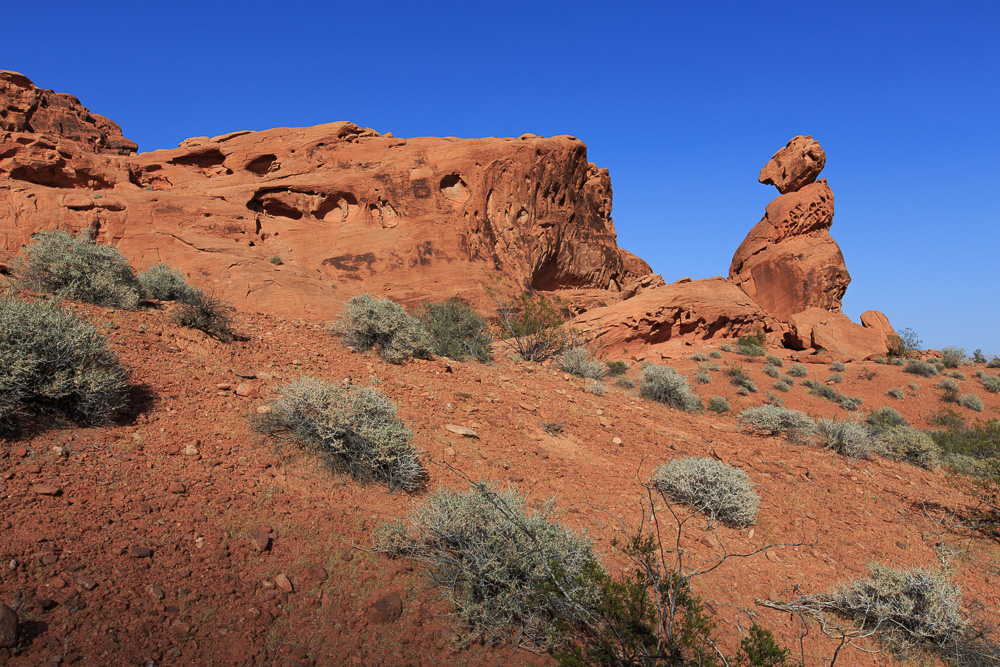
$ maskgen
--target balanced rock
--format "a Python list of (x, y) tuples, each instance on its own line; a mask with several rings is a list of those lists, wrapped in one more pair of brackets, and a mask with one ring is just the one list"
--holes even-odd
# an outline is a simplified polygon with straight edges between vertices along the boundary
[(766, 185), (773, 185), (783, 194), (794, 192), (815, 181), (825, 165), (826, 155), (819, 143), (810, 136), (795, 136), (784, 148), (773, 155), (771, 159), (762, 169), (759, 176), (759, 182)]

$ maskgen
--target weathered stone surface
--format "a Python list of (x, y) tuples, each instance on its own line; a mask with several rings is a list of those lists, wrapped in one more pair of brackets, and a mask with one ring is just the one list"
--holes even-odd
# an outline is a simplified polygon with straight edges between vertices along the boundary
[(5, 648), (14, 648), (17, 644), (19, 621), (17, 614), (8, 606), (0, 604), (0, 647)]
[(767, 314), (741, 290), (721, 277), (708, 279), (660, 286), (650, 289), (622, 302), (588, 311), (572, 321), (572, 325), (588, 333), (596, 345), (604, 349), (636, 355), (651, 351), (652, 346), (669, 352), (669, 343), (680, 343), (694, 339), (708, 339), (748, 335), (759, 329), (764, 332), (783, 332), (782, 325)]
[(842, 298), (850, 282), (850, 277), (839, 247), (829, 234), (834, 212), (833, 194), (824, 179), (795, 192), (780, 196), (768, 205), (763, 219), (751, 230), (734, 255), (729, 274), (730, 280), (755, 300), (770, 316), (787, 323), (790, 316), (813, 307), (834, 311), (840, 311)]
[(790, 330), (786, 337), (787, 344), (796, 349), (823, 349), (837, 358), (845, 360), (859, 360), (887, 354), (889, 347), (886, 332), (877, 321), (870, 317), (871, 326), (862, 326), (852, 321), (841, 312), (833, 312), (818, 308), (810, 308), (802, 312), (792, 315), (790, 319)]
[[(609, 173), (587, 161), (586, 146), (574, 137), (483, 138), (394, 138), (347, 122), (187, 139), (179, 148), (125, 157), (102, 152), (120, 145), (97, 119), (93, 138), (82, 131), (57, 133), (50, 122), (38, 127), (8, 115), (0, 135), (0, 184), (7, 204), (0, 212), (0, 261), (7, 262), (38, 230), (94, 228), (99, 242), (115, 244), (141, 270), (162, 261), (182, 270), (196, 286), (214, 292), (239, 308), (299, 317), (336, 318), (348, 297), (369, 290), (408, 304), (460, 295), (483, 307), (490, 303), (480, 285), (497, 273), (519, 286), (545, 290), (571, 288), (603, 290), (615, 295), (628, 278), (611, 217), (612, 195)], [(0, 108), (23, 108), (22, 97), (40, 94), (22, 77), (8, 74)], [(625, 254), (631, 271), (651, 272), (643, 261)], [(75, 98), (66, 97), (65, 105), (88, 117)]]
[(396, 620), (402, 615), (403, 607), (403, 603), (400, 595), (396, 592), (391, 592), (381, 596), (367, 609), (366, 614), (369, 620), (375, 623), (384, 624), (392, 622)]
[(768, 185), (775, 185), (782, 194), (793, 192), (815, 181), (825, 165), (826, 155), (819, 143), (810, 136), (795, 136), (784, 148), (773, 155), (771, 159), (762, 169), (759, 176), (759, 182)]

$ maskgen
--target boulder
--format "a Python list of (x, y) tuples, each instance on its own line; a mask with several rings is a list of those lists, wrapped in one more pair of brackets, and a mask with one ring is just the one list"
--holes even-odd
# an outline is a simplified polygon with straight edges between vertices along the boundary
[[(790, 329), (785, 338), (787, 344), (792, 348), (802, 350), (810, 348), (818, 350), (822, 349), (834, 357), (845, 361), (866, 359), (886, 355), (891, 348), (885, 329), (870, 316), (871, 326), (858, 325), (841, 312), (833, 312), (818, 308), (810, 308), (802, 312), (792, 315), (790, 319)], [(874, 311), (867, 312), (882, 315)], [(888, 326), (888, 319), (883, 321)]]
[(6, 605), (0, 604), (0, 648), (13, 648), (17, 645), (19, 625), (19, 620), (15, 611)]
[(773, 185), (783, 194), (794, 192), (815, 181), (825, 165), (826, 155), (819, 143), (810, 136), (795, 136), (784, 148), (774, 154), (771, 159), (760, 171), (759, 182), (766, 185)]

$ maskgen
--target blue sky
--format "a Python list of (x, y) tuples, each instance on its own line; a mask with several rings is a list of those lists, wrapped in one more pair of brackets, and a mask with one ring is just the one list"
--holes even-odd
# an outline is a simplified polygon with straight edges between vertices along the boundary
[(884, 311), (897, 328), (912, 327), (930, 348), (952, 344), (1000, 354), (998, 182), (1000, 169), (1000, 2), (736, 2), (536, 2), (436, 2), (46, 3), (42, 14), (22, 3), (3, 10), (8, 29), (0, 46), (0, 68), (21, 71), (41, 87), (72, 93), (93, 111), (115, 119), (143, 151), (175, 146), (189, 136), (347, 120), (398, 136), (500, 136), (573, 134), (588, 143), (590, 159), (611, 171), (619, 244), (645, 258), (667, 280), (726, 275), (733, 252), (778, 191), (755, 182), (760, 168), (792, 135), (811, 134), (827, 149), (826, 176), (837, 198), (832, 236), (841, 244), (852, 279), (843, 308), (854, 320), (869, 307)]

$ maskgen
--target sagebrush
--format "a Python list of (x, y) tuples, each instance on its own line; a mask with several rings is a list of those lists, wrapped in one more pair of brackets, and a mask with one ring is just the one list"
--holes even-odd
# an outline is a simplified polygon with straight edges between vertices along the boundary
[(751, 526), (755, 521), (759, 509), (760, 501), (746, 472), (712, 458), (701, 458), (691, 457), (671, 461), (654, 469), (651, 480), (656, 489), (670, 499), (687, 505), (713, 519), (739, 527)]

